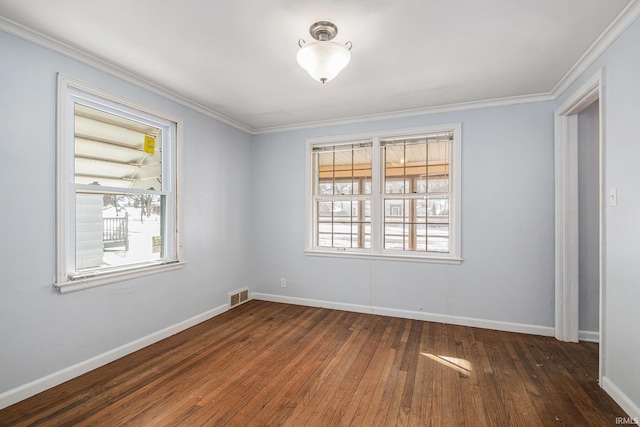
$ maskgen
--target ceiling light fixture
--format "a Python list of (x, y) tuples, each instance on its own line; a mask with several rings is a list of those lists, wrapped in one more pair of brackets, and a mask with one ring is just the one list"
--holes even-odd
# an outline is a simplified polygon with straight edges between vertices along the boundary
[(351, 58), (351, 53), (352, 43), (349, 41), (343, 45), (335, 42), (331, 41), (336, 35), (338, 31), (337, 27), (333, 23), (326, 21), (319, 21), (310, 26), (309, 32), (315, 41), (307, 44), (302, 38), (298, 42), (300, 49), (297, 54), (297, 61), (300, 66), (309, 73), (312, 78), (324, 84), (336, 77), (341, 70), (348, 64)]

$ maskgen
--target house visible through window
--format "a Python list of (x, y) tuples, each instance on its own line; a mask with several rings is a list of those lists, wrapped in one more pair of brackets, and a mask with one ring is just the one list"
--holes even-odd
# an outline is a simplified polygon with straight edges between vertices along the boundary
[(316, 139), (309, 141), (311, 185), (310, 230), (307, 252), (311, 254), (324, 254), (339, 253), (359, 256), (402, 257), (459, 261), (460, 241), (460, 124), (436, 128), (405, 130), (389, 135), (373, 135), (369, 138), (331, 142)]
[(130, 105), (104, 97), (84, 87), (65, 85), (66, 80), (62, 78), (60, 126), (58, 191), (59, 195), (58, 266), (57, 285), (62, 289), (71, 282), (178, 262), (176, 177), (177, 171), (177, 123)]

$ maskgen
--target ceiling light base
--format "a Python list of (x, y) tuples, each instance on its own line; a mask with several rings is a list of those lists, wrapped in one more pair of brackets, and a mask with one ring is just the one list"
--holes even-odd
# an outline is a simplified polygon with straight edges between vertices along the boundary
[(320, 21), (315, 23), (311, 26), (309, 30), (310, 34), (315, 40), (322, 41), (327, 41), (332, 40), (336, 36), (338, 31), (337, 26), (330, 22), (326, 21)]

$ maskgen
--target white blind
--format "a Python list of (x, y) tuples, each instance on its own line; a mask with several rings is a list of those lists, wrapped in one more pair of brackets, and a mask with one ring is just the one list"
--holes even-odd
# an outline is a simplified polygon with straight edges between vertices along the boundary
[(160, 129), (149, 125), (82, 105), (76, 104), (74, 110), (74, 133), (75, 137), (74, 162), (75, 183), (80, 184), (96, 184), (109, 187), (159, 190), (161, 186), (161, 146)]
[(341, 151), (366, 148), (372, 147), (372, 141), (353, 141), (345, 143), (337, 143), (326, 145), (315, 145), (311, 148), (313, 152), (324, 152)]
[(423, 144), (428, 143), (449, 142), (453, 141), (453, 132), (443, 132), (431, 134), (412, 136), (411, 137), (389, 138), (380, 139), (380, 145), (386, 147), (391, 146), (404, 145)]

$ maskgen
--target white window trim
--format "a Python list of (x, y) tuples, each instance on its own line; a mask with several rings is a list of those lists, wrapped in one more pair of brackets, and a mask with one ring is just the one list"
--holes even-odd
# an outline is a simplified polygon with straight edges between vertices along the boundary
[[(304, 254), (314, 256), (422, 262), (428, 262), (448, 264), (460, 264), (463, 260), (461, 256), (461, 212), (462, 127), (461, 122), (423, 127), (408, 128), (328, 137), (306, 138), (305, 157), (305, 247)], [(450, 240), (451, 248), (449, 253), (439, 254), (431, 252), (427, 253), (389, 251), (381, 248), (382, 232), (382, 180), (380, 162), (380, 139), (406, 137), (427, 133), (446, 132), (453, 132), (452, 166), (450, 164), (450, 177), (453, 195), (450, 201), (451, 221)], [(314, 183), (312, 153), (312, 146), (323, 144), (330, 145), (350, 142), (357, 140), (373, 140), (372, 153), (372, 170), (374, 174), (372, 181), (371, 208), (371, 218), (372, 240), (371, 249), (330, 249), (314, 247), (313, 242), (313, 197)]]
[[(182, 142), (183, 124), (182, 120), (144, 105), (110, 93), (64, 75), (58, 73), (57, 138), (56, 215), (56, 273), (53, 286), (62, 293), (95, 287), (180, 268), (185, 264), (183, 259), (181, 199), (182, 191)], [(110, 102), (176, 123), (175, 148), (173, 154), (173, 174), (175, 195), (174, 220), (170, 227), (175, 227), (175, 239), (172, 234), (175, 256), (175, 260), (127, 266), (117, 270), (101, 272), (93, 276), (88, 274), (80, 279), (72, 280), (68, 276), (75, 268), (75, 238), (72, 232), (75, 228), (75, 208), (74, 204), (75, 188), (72, 177), (66, 175), (73, 173), (74, 154), (70, 150), (68, 142), (74, 131), (68, 120), (77, 92), (87, 93), (89, 97), (101, 98)]]

